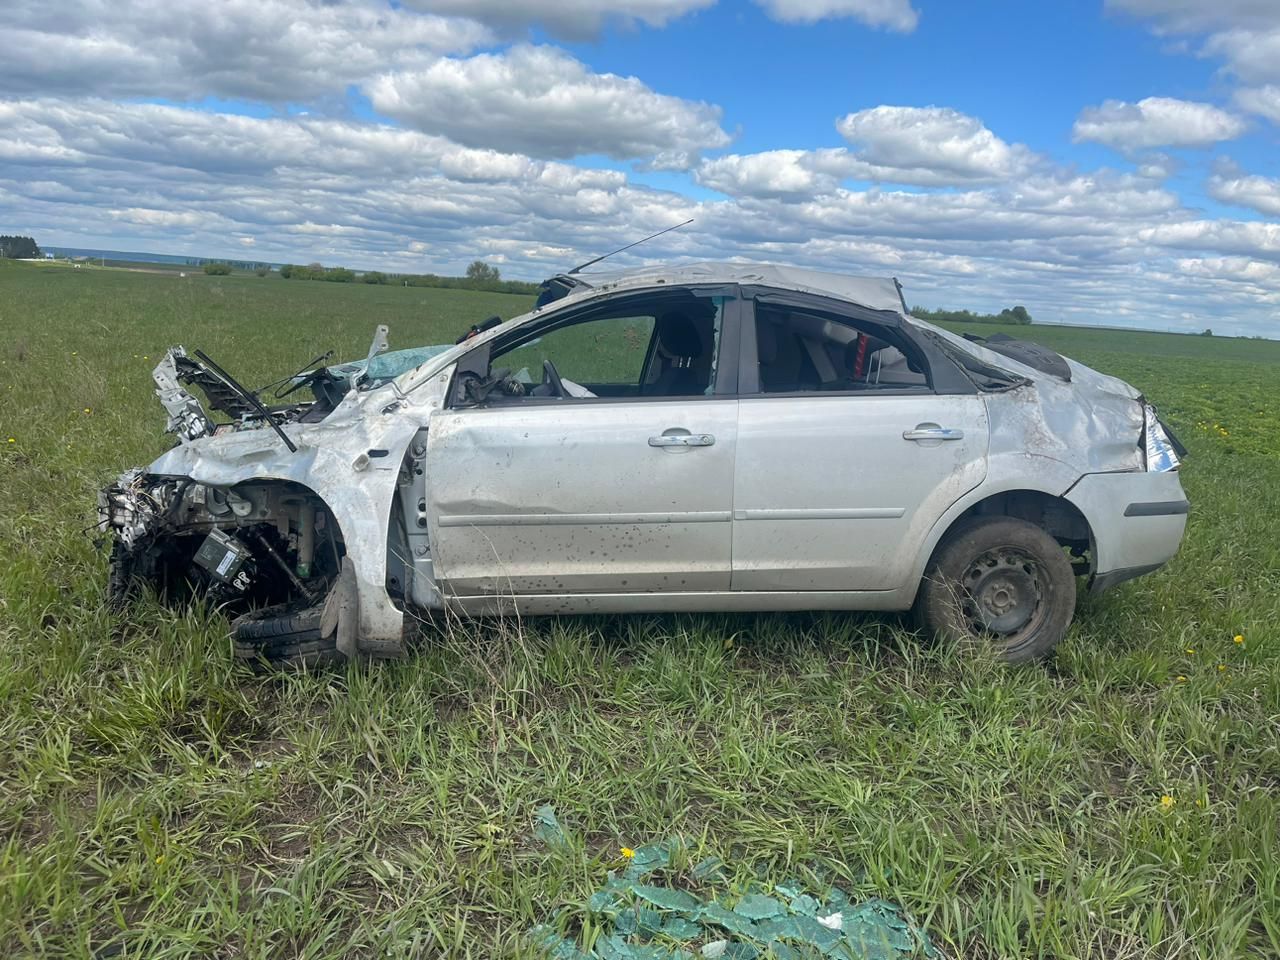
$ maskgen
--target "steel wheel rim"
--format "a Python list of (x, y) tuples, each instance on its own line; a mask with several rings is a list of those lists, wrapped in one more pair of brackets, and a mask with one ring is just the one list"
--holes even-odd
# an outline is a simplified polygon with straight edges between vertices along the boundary
[(962, 576), (961, 612), (967, 628), (973, 635), (991, 637), (1009, 644), (1015, 644), (1038, 629), (1047, 614), (1048, 573), (1040, 562), (1025, 551), (1011, 546), (992, 548), (980, 554), (967, 565)]

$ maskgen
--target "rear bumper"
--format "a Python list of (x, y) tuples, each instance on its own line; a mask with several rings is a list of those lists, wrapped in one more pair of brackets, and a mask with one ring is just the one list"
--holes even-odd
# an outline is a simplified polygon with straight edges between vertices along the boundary
[(1080, 509), (1089, 523), (1092, 535), (1093, 573), (1090, 590), (1096, 593), (1159, 568), (1176, 554), (1185, 530), (1189, 507), (1177, 472), (1133, 472), (1084, 475), (1064, 496)]

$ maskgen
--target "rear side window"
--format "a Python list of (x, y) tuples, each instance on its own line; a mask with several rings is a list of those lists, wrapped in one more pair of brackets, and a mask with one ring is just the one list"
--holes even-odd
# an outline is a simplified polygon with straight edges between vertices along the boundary
[(872, 390), (930, 390), (928, 368), (921, 351), (896, 331), (869, 324), (863, 326), (847, 318), (757, 305), (755, 326), (760, 393), (841, 392)]

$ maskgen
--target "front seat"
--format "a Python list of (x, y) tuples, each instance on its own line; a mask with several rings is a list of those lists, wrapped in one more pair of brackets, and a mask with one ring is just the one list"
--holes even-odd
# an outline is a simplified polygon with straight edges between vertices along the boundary
[(657, 351), (664, 361), (663, 370), (655, 381), (644, 386), (643, 394), (657, 396), (688, 396), (705, 393), (707, 372), (696, 363), (704, 354), (703, 340), (694, 321), (683, 312), (673, 311), (660, 316), (657, 325)]

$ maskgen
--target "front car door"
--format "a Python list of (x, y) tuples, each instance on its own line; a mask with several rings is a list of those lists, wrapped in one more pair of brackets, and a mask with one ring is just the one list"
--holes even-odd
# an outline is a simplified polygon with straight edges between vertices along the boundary
[[(656, 291), (549, 313), (483, 345), (484, 356), (462, 358), (448, 405), (430, 421), (426, 464), (429, 520), (435, 575), (446, 597), (516, 597), (722, 591), (730, 589), (733, 474), (736, 444), (737, 300), (724, 289)], [(733, 343), (727, 370), (718, 363), (721, 347)]]
[(950, 506), (985, 478), (989, 426), (983, 401), (955, 367), (894, 318), (819, 298), (763, 293), (754, 300), (754, 319), (743, 324), (737, 469), (735, 473), (732, 588), (737, 591), (885, 591), (906, 587), (927, 532)]

